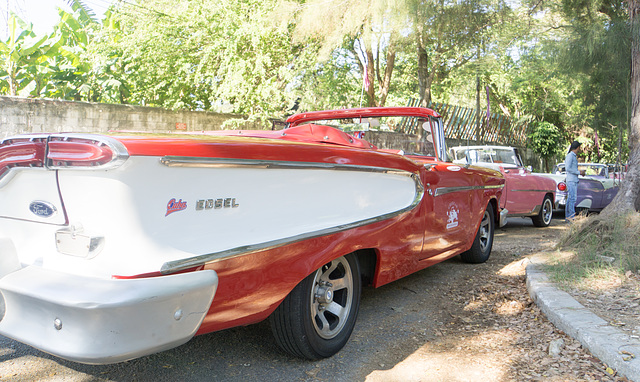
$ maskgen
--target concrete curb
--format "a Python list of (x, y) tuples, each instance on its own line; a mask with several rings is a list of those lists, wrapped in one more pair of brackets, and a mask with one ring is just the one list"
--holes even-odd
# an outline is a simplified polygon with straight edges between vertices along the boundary
[[(531, 298), (553, 324), (561, 330), (578, 341), (591, 352), (591, 354), (616, 371), (630, 380), (640, 382), (640, 340), (632, 338), (620, 329), (610, 325), (604, 320), (587, 309), (567, 293), (556, 288), (541, 269), (540, 265), (530, 262), (526, 268), (526, 284)], [(623, 360), (629, 354), (621, 354), (620, 351), (626, 351), (636, 356), (627, 362)]]

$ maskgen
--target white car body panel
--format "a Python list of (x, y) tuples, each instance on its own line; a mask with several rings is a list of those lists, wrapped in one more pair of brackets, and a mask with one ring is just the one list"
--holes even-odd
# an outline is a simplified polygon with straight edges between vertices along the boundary
[[(158, 157), (131, 157), (125, 166), (114, 171), (89, 173), (85, 172), (61, 171), (59, 175), (61, 193), (66, 201), (65, 205), (71, 224), (80, 227), (90, 235), (104, 236), (105, 240), (103, 252), (90, 261), (58, 253), (47, 258), (46, 266), (58, 270), (82, 269), (83, 274), (110, 276), (117, 270), (121, 274), (130, 275), (161, 268), (165, 263), (191, 257), (230, 250), (242, 246), (257, 245), (342, 226), (396, 212), (411, 206), (419, 195), (416, 183), (409, 173), (403, 174), (378, 172), (294, 169), (206, 168), (167, 167), (161, 164)], [(196, 210), (195, 201), (233, 198), (235, 207)], [(186, 209), (167, 214), (167, 203), (173, 199), (187, 202)], [(117, 200), (118, 205), (107, 205), (98, 201)]]

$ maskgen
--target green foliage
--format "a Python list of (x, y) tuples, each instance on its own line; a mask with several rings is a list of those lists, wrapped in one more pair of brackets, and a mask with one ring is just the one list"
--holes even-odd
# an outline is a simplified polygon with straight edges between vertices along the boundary
[(531, 140), (531, 145), (534, 151), (535, 152), (545, 158), (550, 158), (562, 151), (561, 140), (561, 135), (559, 129), (554, 125), (545, 121), (539, 121), (530, 124), (530, 132), (527, 137)]
[(0, 43), (0, 57), (2, 60), (2, 66), (0, 88), (7, 94), (14, 96), (26, 88), (33, 76), (45, 71), (41, 64), (46, 57), (47, 49), (41, 47), (45, 44), (46, 37), (37, 38), (33, 30), (32, 24), (27, 25), (22, 20), (12, 13), (9, 19), (9, 35), (7, 41)]
[(631, 40), (627, 2), (612, 0), (584, 0), (577, 2), (573, 0), (562, 0), (562, 13), (573, 22), (566, 28), (568, 34), (567, 39), (559, 44), (562, 48), (559, 55), (560, 68), (566, 75), (575, 77), (579, 82), (579, 94), (582, 98), (582, 104), (588, 112), (588, 124), (594, 136), (597, 132), (598, 146), (594, 147), (593, 160), (614, 162), (620, 150), (624, 161), (629, 152), (626, 144), (619, 146), (620, 135), (625, 141), (628, 127), (630, 98), (629, 85), (631, 66)]
[(434, 93), (445, 102), (470, 107), (476, 107), (477, 94), (476, 83), (480, 82), (480, 102), (483, 109), (487, 104), (486, 97), (488, 96), (491, 111), (500, 113), (522, 122), (537, 120), (550, 122), (555, 125), (562, 131), (571, 124), (566, 120), (568, 110), (574, 107), (578, 95), (574, 96), (577, 83), (569, 76), (559, 73), (556, 60), (558, 49), (555, 42), (563, 39), (564, 34), (551, 14), (537, 14), (527, 7), (526, 3), (518, 8), (512, 8), (500, 3), (493, 4), (495, 11), (487, 16), (488, 24), (480, 44), (475, 51), (476, 57), (471, 57), (468, 64), (452, 69), (448, 75), (434, 85)]
[(549, 172), (549, 161), (563, 151), (564, 145), (561, 145), (561, 134), (558, 128), (554, 125), (545, 121), (537, 121), (530, 124), (530, 132), (527, 137), (530, 141), (530, 145), (534, 152), (538, 154), (545, 159), (546, 172)]
[[(36, 36), (32, 27), (13, 15), (11, 21), (11, 33), (7, 42), (0, 42), (0, 56), (4, 63), (0, 72), (0, 92), (3, 94), (101, 102), (124, 102), (123, 96), (129, 94), (126, 85), (113, 75), (110, 70), (111, 65), (104, 66), (97, 62), (89, 48), (98, 26), (93, 19), (94, 15), (78, 0), (69, 2), (75, 11), (73, 14), (59, 9), (60, 18), (52, 33), (46, 36)], [(110, 19), (111, 14), (107, 11), (106, 20)], [(119, 57), (111, 58), (116, 61)]]
[(294, 102), (295, 96), (285, 91), (286, 87), (294, 81), (299, 72), (316, 52), (313, 43), (293, 44), (288, 28), (278, 29), (268, 26), (266, 17), (276, 4), (272, 1), (257, 1), (253, 0), (233, 1), (177, 2), (166, 0), (153, 0), (145, 3), (145, 9), (153, 9), (153, 12), (142, 12), (133, 5), (123, 3), (115, 16), (118, 26), (116, 30), (103, 31), (92, 48), (103, 63), (118, 57), (131, 94), (130, 102), (139, 104), (177, 109), (227, 111), (246, 114), (255, 119), (263, 119), (275, 115), (283, 115)]
[(336, 49), (328, 60), (318, 64), (303, 71), (300, 77), (290, 84), (289, 89), (299, 94), (300, 98), (300, 111), (325, 109), (328, 104), (338, 108), (346, 108), (359, 107), (360, 105), (357, 97), (362, 94), (362, 78), (357, 75), (358, 71), (357, 58), (347, 46), (353, 41), (345, 41), (345, 49)]

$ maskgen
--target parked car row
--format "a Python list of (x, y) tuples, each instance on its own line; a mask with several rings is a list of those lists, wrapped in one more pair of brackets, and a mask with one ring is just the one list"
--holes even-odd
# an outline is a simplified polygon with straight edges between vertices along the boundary
[(508, 217), (530, 217), (534, 225), (540, 227), (545, 227), (550, 224), (553, 213), (556, 189), (556, 183), (550, 179), (532, 173), (530, 169), (525, 167), (517, 148), (502, 146), (458, 146), (450, 149), (450, 153), (454, 163), (469, 164), (495, 169), (503, 174), (506, 182), (502, 197), (500, 206), (508, 211)]
[[(508, 217), (531, 217), (534, 225), (543, 227), (549, 225), (554, 210), (564, 210), (567, 197), (566, 172), (564, 163), (557, 164), (551, 174), (543, 173), (532, 173), (531, 167), (525, 167), (517, 148), (505, 146), (486, 146), (460, 146), (451, 148), (450, 153), (454, 163), (469, 163), (498, 170), (505, 176), (506, 186), (501, 199), (501, 207), (508, 209)], [(599, 212), (608, 205), (617, 193), (620, 181), (620, 172), (615, 176), (609, 172), (612, 166), (603, 164), (589, 163), (579, 163), (578, 168), (580, 172), (576, 205), (576, 211), (582, 213)]]
[[(101, 135), (67, 133), (23, 135), (0, 140), (0, 275), (0, 333), (64, 359), (91, 364), (116, 363), (175, 347), (195, 336), (269, 319), (275, 339), (283, 350), (300, 358), (315, 359), (332, 356), (346, 344), (355, 325), (363, 285), (378, 287), (455, 256), (469, 263), (483, 263), (490, 257), (495, 227), (505, 224), (507, 216), (530, 217), (536, 226), (548, 226), (557, 200), (557, 182), (526, 169), (516, 149), (491, 146), (446, 149), (442, 117), (436, 112), (427, 108), (401, 107), (397, 108), (366, 108), (299, 113), (288, 118), (286, 129), (275, 131), (227, 131), (158, 135), (124, 133)], [(400, 148), (381, 148), (344, 131), (366, 131), (369, 126), (396, 126), (409, 123), (420, 128), (421, 133)]]

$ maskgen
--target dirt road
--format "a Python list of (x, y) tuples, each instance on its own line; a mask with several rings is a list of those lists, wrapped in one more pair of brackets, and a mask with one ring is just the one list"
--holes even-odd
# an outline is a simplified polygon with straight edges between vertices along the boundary
[[(505, 227), (496, 231), (493, 253), (487, 263), (479, 265), (466, 264), (455, 258), (378, 289), (364, 289), (360, 313), (353, 336), (345, 348), (333, 358), (312, 362), (291, 358), (280, 351), (273, 341), (268, 324), (264, 323), (197, 337), (179, 348), (120, 364), (103, 366), (82, 365), (58, 359), (0, 336), (0, 381), (212, 381), (391, 381), (621, 381), (625, 380), (607, 374), (603, 365), (576, 342), (554, 328), (529, 298), (524, 281), (524, 266), (528, 255), (551, 245), (565, 225), (556, 219), (548, 228), (534, 228), (529, 219), (515, 219)], [(561, 354), (555, 357), (548, 354), (549, 343), (562, 339)]]

